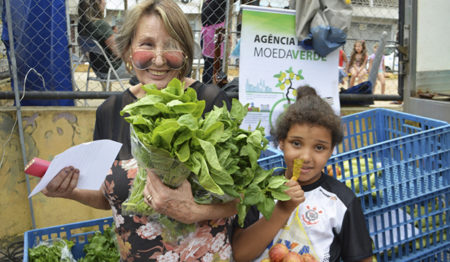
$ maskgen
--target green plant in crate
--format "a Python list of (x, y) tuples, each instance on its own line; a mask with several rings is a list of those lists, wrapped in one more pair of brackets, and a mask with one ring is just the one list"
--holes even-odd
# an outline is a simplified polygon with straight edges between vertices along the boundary
[(116, 262), (120, 260), (120, 255), (117, 246), (115, 233), (113, 229), (114, 225), (111, 227), (105, 228), (103, 234), (99, 231), (95, 232), (94, 235), (89, 238), (89, 243), (85, 245), (83, 249), (86, 256), (77, 261), (84, 262), (96, 262), (100, 261), (105, 262)]
[(53, 239), (41, 242), (40, 244), (35, 247), (29, 249), (28, 254), (29, 262), (70, 262), (74, 261), (74, 260), (70, 251), (74, 243), (71, 241), (65, 239), (61, 239)]

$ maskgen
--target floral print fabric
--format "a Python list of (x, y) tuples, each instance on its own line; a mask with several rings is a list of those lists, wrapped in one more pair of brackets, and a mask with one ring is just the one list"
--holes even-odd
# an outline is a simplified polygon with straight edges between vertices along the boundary
[(164, 227), (157, 221), (153, 221), (144, 216), (132, 215), (122, 215), (121, 208), (122, 203), (127, 199), (129, 191), (137, 172), (137, 162), (133, 159), (128, 160), (116, 160), (105, 180), (105, 196), (110, 203), (116, 228), (117, 240), (122, 261), (229, 261), (231, 257), (231, 248), (228, 236), (228, 227), (231, 220), (227, 218), (212, 221), (198, 222), (195, 231), (188, 234), (174, 243), (166, 241), (164, 237)]

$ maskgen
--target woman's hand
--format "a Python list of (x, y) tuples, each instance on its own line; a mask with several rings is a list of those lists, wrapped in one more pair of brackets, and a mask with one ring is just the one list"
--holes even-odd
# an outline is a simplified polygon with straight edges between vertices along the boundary
[(79, 176), (79, 170), (72, 166), (61, 169), (58, 173), (42, 191), (43, 194), (48, 197), (55, 197), (70, 198), (77, 185)]
[(278, 201), (277, 204), (278, 205), (284, 210), (290, 214), (298, 205), (305, 201), (304, 191), (302, 189), (298, 182), (293, 180), (289, 180), (285, 185), (289, 187), (285, 192), (287, 194), (291, 197), (291, 199), (286, 201)]
[(147, 170), (147, 182), (143, 192), (145, 201), (157, 212), (168, 216), (183, 223), (188, 224), (195, 222), (193, 215), (193, 211), (198, 204), (194, 202), (190, 184), (186, 179), (177, 189), (172, 189), (163, 184), (157, 175), (150, 170)]

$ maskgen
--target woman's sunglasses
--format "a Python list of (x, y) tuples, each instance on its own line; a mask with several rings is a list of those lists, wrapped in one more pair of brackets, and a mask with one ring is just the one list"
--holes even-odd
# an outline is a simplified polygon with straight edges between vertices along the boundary
[[(145, 70), (151, 67), (153, 61), (156, 57), (158, 52), (153, 50), (138, 50), (133, 52), (131, 57), (131, 61), (134, 67), (139, 70)], [(186, 62), (186, 58), (182, 51), (178, 50), (164, 50), (159, 53), (163, 57), (170, 69), (174, 70), (178, 70), (182, 68)]]

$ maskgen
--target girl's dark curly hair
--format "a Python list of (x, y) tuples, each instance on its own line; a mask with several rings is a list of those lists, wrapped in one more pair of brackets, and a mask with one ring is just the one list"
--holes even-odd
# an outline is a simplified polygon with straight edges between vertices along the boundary
[(305, 124), (325, 127), (331, 131), (332, 141), (332, 146), (339, 144), (343, 138), (343, 130), (342, 132), (340, 117), (336, 115), (332, 108), (328, 103), (318, 96), (314, 88), (306, 85), (297, 88), (297, 95), (296, 102), (288, 107), (287, 111), (282, 114), (277, 120), (276, 127), (271, 130), (271, 134), (275, 143), (277, 144), (286, 138), (289, 130), (295, 124)]

